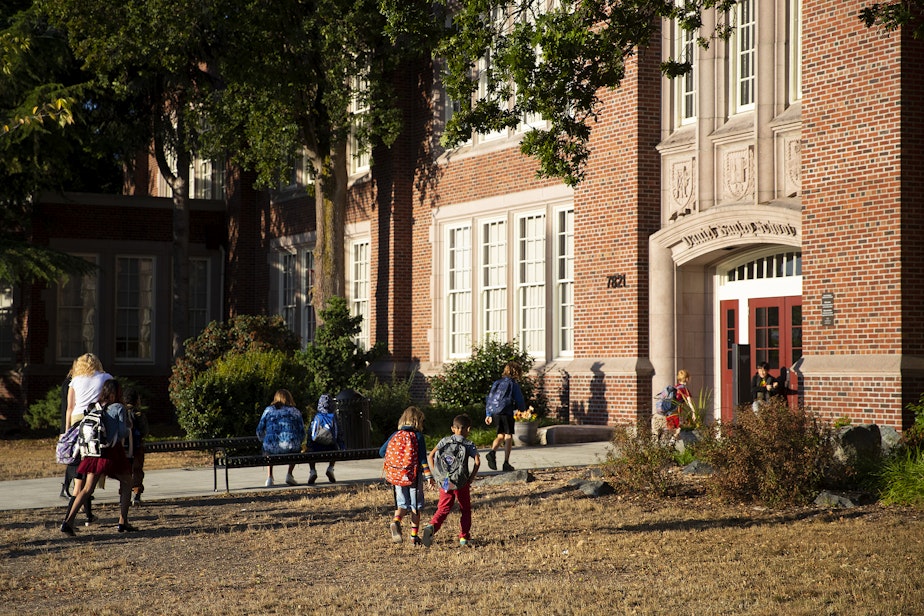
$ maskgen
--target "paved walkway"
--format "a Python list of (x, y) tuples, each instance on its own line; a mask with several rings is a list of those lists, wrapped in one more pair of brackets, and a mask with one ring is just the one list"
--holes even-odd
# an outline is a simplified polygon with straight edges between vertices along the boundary
[[(591, 465), (602, 461), (609, 449), (608, 441), (529, 447), (514, 447), (510, 462), (518, 469), (533, 469)], [(146, 473), (144, 500), (162, 500), (216, 494), (213, 490), (213, 470), (210, 466), (150, 471)], [(59, 497), (63, 467), (61, 477), (0, 482), (0, 510), (43, 508), (63, 506), (64, 500)], [(233, 494), (262, 490), (304, 489), (308, 471), (307, 463), (296, 467), (295, 478), (302, 485), (293, 487), (284, 484), (285, 467), (275, 467), (274, 472), (277, 482), (282, 484), (271, 488), (264, 487), (266, 468), (229, 469), (229, 487)], [(382, 460), (376, 459), (337, 462), (336, 475), (338, 483), (375, 481), (381, 478)], [(118, 502), (118, 483), (109, 479), (106, 489), (95, 491), (95, 503)], [(326, 466), (319, 463), (319, 486), (327, 482), (324, 472)], [(224, 491), (224, 470), (219, 468), (218, 484), (219, 490)], [(484, 460), (485, 450), (481, 450), (482, 456), (482, 472), (491, 474)]]

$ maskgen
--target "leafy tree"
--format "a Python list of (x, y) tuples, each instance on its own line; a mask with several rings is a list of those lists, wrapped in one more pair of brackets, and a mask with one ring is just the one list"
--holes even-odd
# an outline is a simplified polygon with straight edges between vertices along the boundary
[(912, 29), (914, 38), (924, 38), (924, 2), (920, 0), (901, 0), (896, 2), (876, 3), (862, 9), (859, 17), (867, 27), (879, 26), (888, 31), (893, 31), (902, 27), (908, 27)]
[(386, 352), (383, 343), (377, 343), (372, 349), (365, 351), (359, 346), (355, 339), (361, 331), (362, 316), (351, 316), (345, 299), (336, 296), (329, 299), (326, 308), (319, 313), (321, 323), (316, 332), (315, 340), (304, 350), (297, 354), (299, 362), (305, 367), (311, 381), (310, 395), (314, 400), (323, 393), (335, 393), (348, 388), (359, 390), (369, 385), (369, 375), (366, 370), (370, 364)]
[[(237, 162), (258, 172), (260, 185), (271, 187), (292, 167), (291, 156), (305, 152), (313, 179), (316, 225), (314, 306), (320, 313), (332, 297), (345, 295), (343, 244), (349, 170), (348, 143), (352, 135), (366, 152), (375, 143), (391, 145), (399, 134), (401, 123), (393, 85), (399, 67), (419, 59), (433, 29), (431, 2), (421, 0), (394, 2), (396, 23), (389, 22), (380, 9), (380, 0), (282, 0), (271, 3), (230, 0), (222, 4), (228, 48), (216, 66), (224, 84), (210, 107), (214, 151), (235, 152)], [(369, 109), (360, 116), (353, 109)]]
[[(548, 128), (534, 128), (524, 135), (520, 151), (539, 160), (541, 176), (560, 178), (571, 186), (581, 181), (589, 152), (587, 142), (600, 109), (599, 91), (619, 87), (626, 73), (626, 62), (660, 33), (660, 19), (676, 19), (682, 28), (693, 31), (702, 27), (701, 11), (713, 8), (722, 13), (735, 4), (733, 0), (562, 0), (555, 9), (547, 9), (547, 0), (459, 0), (447, 33), (437, 50), (444, 63), (443, 85), (459, 108), (447, 124), (442, 140), (449, 148), (468, 139), (473, 131), (484, 132), (517, 127), (526, 116), (541, 117), (548, 122)], [(661, 69), (671, 77), (690, 71), (691, 64), (670, 60)], [(713, 36), (726, 36), (728, 27), (720, 22), (713, 33), (703, 33), (698, 43), (706, 47)]]
[(223, 29), (221, 2), (147, 0), (127, 3), (117, 0), (48, 0), (45, 4), (52, 21), (67, 32), (71, 47), (98, 84), (105, 85), (130, 111), (121, 119), (125, 130), (153, 154), (161, 175), (170, 187), (173, 200), (172, 306), (171, 311), (172, 350), (174, 358), (181, 356), (188, 329), (189, 235), (190, 162), (200, 149), (202, 133), (206, 128), (201, 110), (215, 89), (215, 76), (212, 69), (227, 37)]

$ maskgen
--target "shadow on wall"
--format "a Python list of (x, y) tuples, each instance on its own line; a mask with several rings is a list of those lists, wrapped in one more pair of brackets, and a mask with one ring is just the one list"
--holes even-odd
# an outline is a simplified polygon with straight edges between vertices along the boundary
[(589, 396), (586, 402), (572, 402), (570, 406), (572, 423), (579, 425), (599, 425), (607, 423), (606, 385), (601, 362), (594, 362), (591, 367), (592, 376), (589, 385)]

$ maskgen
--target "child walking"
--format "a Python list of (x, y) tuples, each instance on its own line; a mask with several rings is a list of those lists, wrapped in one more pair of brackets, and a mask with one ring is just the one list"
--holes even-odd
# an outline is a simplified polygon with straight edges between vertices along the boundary
[[(471, 512), (470, 487), (480, 467), (480, 459), (476, 445), (466, 438), (470, 432), (472, 422), (468, 415), (463, 414), (455, 417), (451, 429), (453, 434), (443, 438), (429, 454), (430, 463), (440, 476), (439, 499), (436, 512), (422, 532), (422, 544), (428, 548), (432, 543), (433, 537), (445, 521), (457, 499), (461, 515), (459, 541), (461, 547), (470, 546)], [(474, 461), (472, 470), (469, 474), (468, 463), (469, 459)]]
[(422, 432), (425, 418), (424, 413), (414, 405), (407, 408), (399, 419), (398, 428), (380, 449), (380, 456), (385, 457), (384, 468), (386, 481), (394, 486), (395, 510), (393, 521), (390, 525), (390, 531), (393, 542), (399, 543), (403, 540), (401, 526), (403, 518), (409, 511), (411, 515), (411, 537), (414, 544), (419, 545), (421, 541), (418, 535), (420, 515), (424, 505), (424, 478), (431, 488), (436, 486), (428, 462), (424, 436)]

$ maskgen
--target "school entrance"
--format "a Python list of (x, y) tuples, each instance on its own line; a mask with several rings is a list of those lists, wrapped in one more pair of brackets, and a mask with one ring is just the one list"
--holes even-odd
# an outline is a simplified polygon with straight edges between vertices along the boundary
[(791, 368), (802, 355), (801, 252), (786, 252), (751, 258), (744, 263), (732, 264), (719, 270), (719, 303), (717, 331), (720, 339), (719, 367), (721, 420), (728, 423), (733, 420), (736, 400), (739, 404), (750, 403), (750, 381), (759, 363), (768, 362), (771, 375), (781, 379), (794, 403), (799, 382)]

